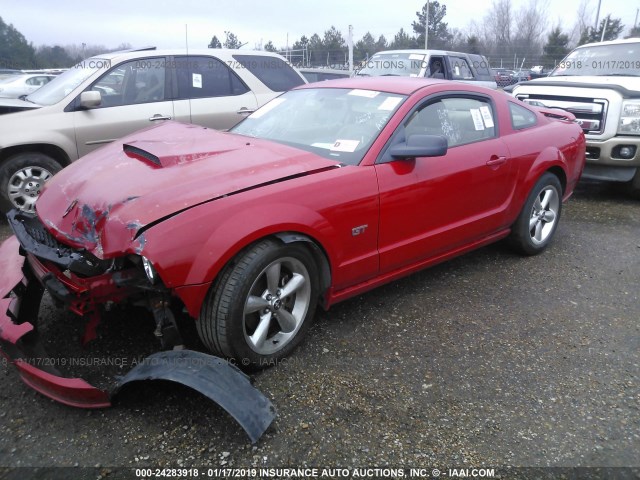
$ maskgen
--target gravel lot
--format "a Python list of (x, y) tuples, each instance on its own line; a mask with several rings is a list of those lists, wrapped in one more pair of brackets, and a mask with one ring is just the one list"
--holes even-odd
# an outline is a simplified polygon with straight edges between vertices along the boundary
[[(190, 390), (168, 384), (139, 384), (126, 390), (115, 408), (93, 411), (69, 408), (46, 399), (22, 384), (12, 366), (0, 365), (0, 467), (100, 466), (100, 474), (115, 478), (109, 467), (217, 466), (232, 467), (383, 467), (466, 468), (488, 466), (640, 466), (640, 301), (640, 203), (617, 193), (615, 186), (591, 183), (582, 185), (566, 206), (554, 243), (543, 255), (528, 259), (513, 254), (502, 244), (491, 246), (355, 298), (319, 315), (306, 341), (288, 361), (255, 376), (255, 384), (278, 408), (278, 418), (256, 446), (252, 446), (238, 425), (216, 405)], [(125, 345), (150, 332), (149, 322), (136, 322), (141, 312), (117, 313), (102, 334)], [(41, 310), (42, 320), (51, 332), (80, 327), (77, 320), (48, 306)], [(54, 478), (29, 471), (4, 469), (0, 478)], [(0, 223), (0, 239), (8, 236), (8, 226)]]

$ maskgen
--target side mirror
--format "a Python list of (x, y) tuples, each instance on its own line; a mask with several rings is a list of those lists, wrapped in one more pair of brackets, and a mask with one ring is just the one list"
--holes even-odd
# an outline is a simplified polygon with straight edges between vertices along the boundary
[(98, 91), (91, 90), (87, 91), (81, 93), (80, 98), (80, 107), (88, 109), (100, 106), (101, 104), (101, 93)]
[(447, 153), (448, 147), (448, 142), (446, 137), (439, 135), (413, 134), (409, 136), (404, 143), (393, 145), (389, 150), (389, 154), (396, 159), (403, 159), (419, 157), (432, 157), (443, 156)]

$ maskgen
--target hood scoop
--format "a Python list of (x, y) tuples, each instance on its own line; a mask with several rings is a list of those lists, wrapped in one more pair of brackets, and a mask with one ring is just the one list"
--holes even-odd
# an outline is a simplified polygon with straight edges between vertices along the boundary
[(132, 145), (128, 144), (123, 144), (123, 151), (128, 157), (148, 162), (156, 166), (161, 167), (163, 166), (161, 162), (159, 157), (147, 151)]
[(128, 157), (142, 161), (154, 167), (164, 168), (188, 164), (200, 160), (226, 153), (237, 149), (239, 147), (229, 148), (216, 148), (212, 149), (207, 145), (208, 148), (202, 150), (201, 146), (187, 146), (186, 150), (184, 145), (175, 142), (135, 140), (131, 142), (123, 144), (123, 151)]

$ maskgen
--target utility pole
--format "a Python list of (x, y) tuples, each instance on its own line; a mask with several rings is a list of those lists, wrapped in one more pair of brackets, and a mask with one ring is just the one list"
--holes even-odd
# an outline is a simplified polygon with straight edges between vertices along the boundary
[(599, 15), (600, 11), (601, 4), (601, 0), (598, 0), (598, 5), (595, 22), (595, 26), (594, 27), (596, 31), (598, 28)]
[(428, 25), (429, 19), (429, 0), (427, 0), (426, 6), (425, 25), (425, 50), (429, 49), (428, 48), (428, 33), (429, 29)]
[(602, 33), (601, 37), (600, 42), (603, 42), (604, 40), (605, 33), (608, 26), (609, 18), (609, 16), (607, 16), (606, 19), (605, 24), (604, 24)]
[(349, 25), (348, 33), (348, 37), (347, 41), (348, 45), (348, 49), (349, 57), (348, 55), (349, 72), (353, 74), (353, 26)]

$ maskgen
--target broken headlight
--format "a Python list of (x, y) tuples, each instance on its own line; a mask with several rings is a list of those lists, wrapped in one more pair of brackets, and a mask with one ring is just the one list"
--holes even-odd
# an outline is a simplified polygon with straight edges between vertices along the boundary
[(150, 260), (148, 259), (144, 256), (142, 256), (142, 262), (145, 273), (149, 281), (152, 285), (156, 283), (158, 278), (158, 277), (157, 273)]

